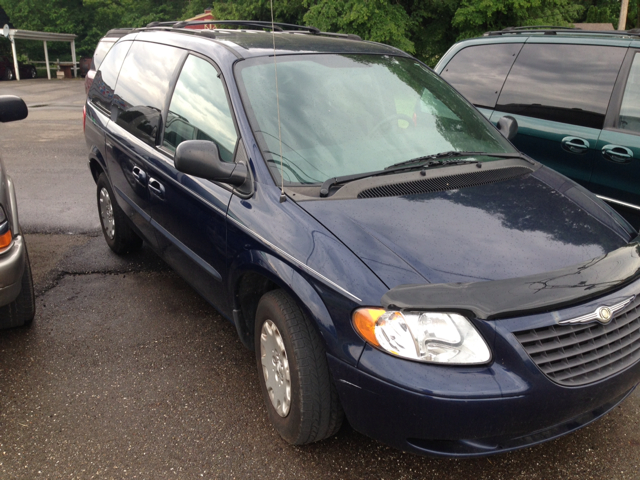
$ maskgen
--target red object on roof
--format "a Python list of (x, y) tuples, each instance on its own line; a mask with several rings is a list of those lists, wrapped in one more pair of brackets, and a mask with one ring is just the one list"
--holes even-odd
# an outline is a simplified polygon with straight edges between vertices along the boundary
[[(200, 14), (192, 18), (184, 20), (185, 22), (200, 21), (209, 21), (216, 20), (211, 12), (208, 8), (203, 14)], [(203, 25), (195, 25), (187, 26), (184, 28), (191, 29), (215, 29), (215, 25), (211, 24), (207, 24)]]

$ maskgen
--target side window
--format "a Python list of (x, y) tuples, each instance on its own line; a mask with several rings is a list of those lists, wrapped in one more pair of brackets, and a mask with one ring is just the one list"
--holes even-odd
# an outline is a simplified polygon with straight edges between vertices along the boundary
[(472, 103), (477, 106), (493, 109), (495, 105), (508, 73), (522, 47), (522, 43), (508, 43), (504, 44), (496, 44), (473, 46), (465, 48), (456, 54), (440, 74), (446, 80), (468, 99)]
[(619, 70), (626, 52), (626, 48), (584, 45), (526, 44), (519, 55), (508, 77), (498, 101), (498, 109), (505, 112), (598, 129), (602, 128), (605, 115)]
[(183, 51), (173, 47), (153, 43), (141, 42), (134, 42), (124, 62), (116, 87), (112, 109), (112, 119), (120, 126), (149, 145), (155, 146), (157, 137), (162, 125), (162, 113), (169, 90), (172, 78), (183, 55)]
[(232, 162), (237, 136), (223, 83), (214, 67), (206, 61), (194, 56), (189, 56), (181, 72), (172, 97), (166, 123), (163, 145), (173, 151), (182, 141), (195, 139), (213, 141), (218, 145), (221, 159), (227, 162)]
[(89, 99), (96, 105), (100, 107), (107, 112), (109, 112), (114, 93), (114, 91), (120, 70), (126, 55), (132, 44), (132, 42), (127, 41), (118, 43), (111, 48), (105, 58), (96, 74), (88, 95)]
[(617, 128), (640, 133), (640, 54), (635, 54), (625, 88), (617, 124)]

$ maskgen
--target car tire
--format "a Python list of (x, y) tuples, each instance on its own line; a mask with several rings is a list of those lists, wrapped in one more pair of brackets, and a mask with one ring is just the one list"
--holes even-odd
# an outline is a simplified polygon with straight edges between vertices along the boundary
[(106, 241), (111, 250), (117, 254), (122, 254), (139, 249), (142, 245), (142, 240), (133, 230), (127, 221), (126, 216), (117, 203), (111, 187), (106, 175), (103, 172), (99, 177), (97, 183), (97, 203), (99, 216), (103, 234)]
[(14, 75), (12, 70), (10, 68), (6, 68), (4, 73), (3, 78), (5, 80), (10, 81), (14, 79)]
[(329, 370), (324, 346), (319, 334), (294, 300), (282, 290), (274, 290), (263, 295), (258, 304), (255, 323), (255, 348), (261, 389), (271, 422), (282, 438), (294, 445), (302, 445), (325, 439), (333, 435), (340, 429), (344, 416)]
[(34, 79), (37, 78), (37, 71), (35, 67), (31, 67), (30, 72), (30, 78)]
[(21, 282), (21, 291), (14, 301), (0, 308), (0, 329), (19, 327), (29, 327), (32, 323), (36, 312), (35, 297), (32, 276), (28, 253), (26, 249), (26, 242), (25, 244), (25, 266)]

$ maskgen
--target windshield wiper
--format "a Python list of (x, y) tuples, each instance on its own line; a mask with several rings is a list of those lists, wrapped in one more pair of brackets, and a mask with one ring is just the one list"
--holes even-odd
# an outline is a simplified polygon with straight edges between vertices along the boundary
[(519, 152), (506, 153), (473, 152), (461, 151), (450, 151), (421, 157), (397, 163), (387, 167), (382, 170), (376, 171), (330, 178), (323, 182), (320, 191), (320, 197), (328, 197), (331, 186), (339, 184), (346, 183), (365, 178), (389, 174), (400, 171), (418, 167), (421, 168), (428, 168), (434, 166), (463, 164), (470, 163), (481, 163), (475, 160), (441, 160), (445, 158), (485, 156), (503, 158), (520, 158), (528, 162), (534, 164), (525, 155)]
[(520, 152), (506, 153), (475, 152), (467, 151), (454, 151), (441, 152), (436, 154), (419, 157), (394, 164), (385, 168), (385, 170), (394, 170), (399, 167), (414, 165), (415, 164), (420, 165), (425, 164), (425, 166), (434, 166), (448, 164), (448, 165), (471, 162), (478, 163), (474, 161), (469, 161), (453, 162), (449, 161), (445, 162), (441, 161), (432, 163), (429, 161), (447, 158), (457, 158), (470, 157), (485, 156), (503, 158), (521, 158), (527, 160)]

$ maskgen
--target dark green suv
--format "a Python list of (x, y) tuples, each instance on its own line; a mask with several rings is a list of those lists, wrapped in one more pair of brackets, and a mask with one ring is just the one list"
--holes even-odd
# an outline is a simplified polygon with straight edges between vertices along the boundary
[(640, 223), (640, 54), (640, 31), (587, 32), (574, 29), (526, 27), (486, 33), (483, 37), (460, 42), (451, 47), (436, 67), (436, 71), (481, 110), (494, 123), (507, 114), (516, 118), (519, 126), (518, 133), (512, 141), (520, 150), (582, 184), (617, 209), (638, 227)]

